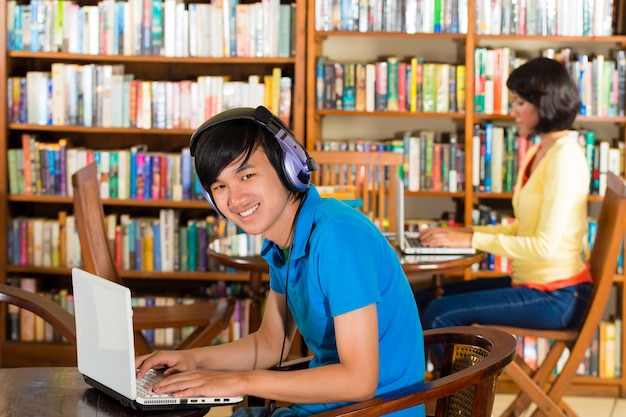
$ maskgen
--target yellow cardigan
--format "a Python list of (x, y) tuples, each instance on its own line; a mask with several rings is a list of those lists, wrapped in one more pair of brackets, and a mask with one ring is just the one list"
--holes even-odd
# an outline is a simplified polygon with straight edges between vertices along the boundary
[(512, 201), (516, 221), (511, 224), (494, 226), (474, 226), (472, 246), (480, 250), (507, 257), (511, 260), (513, 270), (512, 279), (515, 284), (541, 284), (569, 278), (581, 272), (585, 267), (583, 256), (583, 240), (587, 231), (587, 199), (589, 191), (590, 175), (584, 152), (576, 140), (566, 136), (557, 140), (542, 159), (523, 187), (521, 183), (526, 167), (538, 149), (537, 144), (530, 149), (518, 176)]

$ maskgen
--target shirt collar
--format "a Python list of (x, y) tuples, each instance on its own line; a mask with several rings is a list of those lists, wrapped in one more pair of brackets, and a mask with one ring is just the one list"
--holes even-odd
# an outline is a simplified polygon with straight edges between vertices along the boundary
[[(294, 236), (290, 253), (291, 259), (298, 259), (304, 256), (308, 240), (313, 226), (315, 209), (322, 200), (322, 198), (314, 185), (310, 185), (303, 197), (302, 205), (297, 215), (294, 231)], [(282, 251), (280, 247), (270, 240), (265, 239), (262, 247), (261, 254), (269, 263), (276, 264), (277, 258), (282, 259)]]

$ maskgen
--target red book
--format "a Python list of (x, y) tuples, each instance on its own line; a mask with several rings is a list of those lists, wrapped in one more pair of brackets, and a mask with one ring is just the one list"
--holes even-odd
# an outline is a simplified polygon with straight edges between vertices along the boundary
[(403, 112), (407, 111), (407, 62), (398, 62), (398, 73), (397, 77), (398, 83), (398, 111)]
[(433, 146), (433, 151), (432, 174), (432, 191), (442, 191), (442, 144), (435, 142)]

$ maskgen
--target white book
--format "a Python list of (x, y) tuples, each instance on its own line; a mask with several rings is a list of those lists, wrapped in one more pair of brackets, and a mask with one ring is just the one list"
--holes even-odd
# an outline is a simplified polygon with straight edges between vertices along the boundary
[(176, 30), (176, 0), (163, 0), (163, 40), (164, 44), (163, 51), (164, 56), (168, 57), (172, 57), (176, 56), (176, 52), (175, 48), (177, 31)]
[(130, 214), (120, 214), (121, 236), (121, 265), (123, 270), (129, 270), (130, 268), (129, 235), (128, 230), (130, 222)]
[(123, 55), (128, 56), (133, 55), (133, 36), (134, 34), (132, 30), (132, 7), (131, 3), (127, 2), (123, 2), (123, 35), (122, 46), (121, 50)]
[(492, 143), (491, 170), (491, 191), (495, 193), (501, 193), (503, 190), (503, 166), (505, 159), (504, 155), (505, 151), (504, 140), (504, 128), (499, 126), (493, 126)]
[(610, 148), (608, 152), (607, 166), (607, 170), (616, 174), (620, 176), (620, 150), (617, 148)]
[(599, 148), (599, 195), (604, 196), (606, 192), (607, 182), (608, 161), (609, 155), (609, 141), (600, 141)]
[(82, 65), (80, 72), (80, 88), (82, 92), (82, 111), (83, 117), (82, 124), (86, 127), (92, 127), (94, 122), (95, 85), (94, 87), (95, 79), (95, 64)]
[(450, 137), (450, 154), (449, 161), (448, 184), (448, 191), (453, 192), (457, 192), (458, 188), (458, 175), (456, 163), (458, 146), (458, 140), (456, 134), (452, 134)]
[(66, 234), (66, 239), (65, 243), (66, 249), (66, 267), (76, 267), (80, 266), (80, 248), (78, 244), (77, 234), (75, 227), (75, 219), (74, 215), (68, 215), (66, 218), (66, 224), (65, 228)]
[(198, 28), (197, 21), (198, 17), (197, 12), (197, 3), (190, 3), (187, 10), (188, 28), (189, 45), (188, 50), (189, 56), (194, 57), (198, 56)]
[[(172, 82), (166, 81), (164, 86), (165, 92), (165, 129), (172, 129), (176, 125), (174, 120), (176, 119), (179, 127), (180, 119), (180, 114), (177, 112), (180, 108), (180, 102), (175, 103), (175, 89), (178, 90), (176, 83)], [(179, 101), (180, 96), (178, 96)]]
[(41, 266), (46, 267), (52, 267), (52, 229), (51, 227), (53, 220), (45, 219), (41, 223), (42, 244), (41, 249)]
[(476, 189), (480, 184), (480, 136), (474, 135), (472, 139), (472, 186)]
[(110, 181), (109, 183), (110, 175), (110, 155), (109, 151), (104, 151), (100, 151), (100, 159), (98, 167), (99, 172), (100, 176), (100, 194), (101, 198), (105, 199), (110, 198)]
[(133, 42), (132, 40), (133, 55), (142, 55), (142, 35), (143, 13), (143, 0), (130, 0), (131, 4), (131, 13), (132, 18), (131, 20), (132, 34)]
[(65, 105), (66, 101), (66, 97), (65, 93), (66, 89), (65, 80), (65, 63), (55, 62), (51, 64), (52, 95), (52, 125), (66, 125), (66, 118), (67, 110)]
[(66, 152), (66, 164), (65, 169), (67, 174), (66, 177), (66, 189), (69, 196), (73, 196), (73, 189), (71, 181), (71, 177), (77, 170), (77, 155), (78, 151), (77, 148), (68, 148)]
[(33, 240), (32, 245), (33, 257), (33, 261), (32, 265), (40, 267), (44, 266), (43, 261), (44, 258), (43, 253), (43, 233), (44, 225), (43, 227), (44, 220), (41, 218), (32, 218), (29, 222), (29, 229), (33, 228), (32, 229), (32, 236)]
[(484, 98), (484, 114), (493, 114), (494, 108), (494, 53), (493, 49), (487, 49), (485, 57), (486, 57), (485, 69)]
[(181, 166), (181, 158), (180, 154), (175, 154), (171, 156), (172, 163), (171, 161), (172, 169), (171, 167), (172, 177), (171, 181), (172, 193), (172, 200), (177, 201), (182, 201), (182, 189)]
[(174, 209), (169, 208), (159, 210), (160, 233), (161, 270), (164, 272), (172, 272), (174, 269), (174, 256), (175, 256), (173, 248), (174, 232)]
[(369, 112), (373, 112), (375, 109), (375, 98), (376, 90), (375, 92), (376, 78), (376, 64), (372, 63), (367, 63), (366, 66), (365, 89), (365, 99), (366, 97), (365, 106), (365, 111)]
[(185, 4), (177, 1), (175, 11), (175, 17), (176, 21), (175, 30), (176, 37), (175, 38), (175, 56), (180, 57), (184, 57), (189, 56), (189, 50), (188, 13), (185, 8)]
[(420, 187), (420, 137), (416, 135), (411, 135), (409, 139), (408, 150), (409, 159), (408, 176), (408, 191), (419, 191)]
[(129, 170), (130, 168), (130, 154), (129, 150), (118, 150), (118, 199), (128, 199), (130, 196), (129, 186), (130, 178)]
[(124, 67), (121, 65), (113, 65), (113, 72), (111, 76), (110, 101), (110, 127), (123, 127), (123, 113), (124, 107), (123, 103), (124, 97)]

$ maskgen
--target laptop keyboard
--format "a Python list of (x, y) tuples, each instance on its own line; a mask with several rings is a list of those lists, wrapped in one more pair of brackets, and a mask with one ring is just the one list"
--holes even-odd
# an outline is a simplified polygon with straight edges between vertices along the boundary
[(136, 389), (138, 397), (147, 398), (157, 398), (170, 397), (170, 394), (158, 394), (150, 390), (150, 387), (164, 378), (163, 374), (162, 374), (151, 369), (141, 378), (138, 378), (136, 382)]
[(407, 243), (409, 247), (420, 247), (422, 246), (421, 242), (418, 237), (405, 236), (406, 243)]

